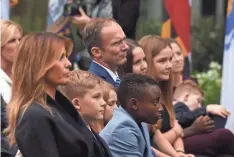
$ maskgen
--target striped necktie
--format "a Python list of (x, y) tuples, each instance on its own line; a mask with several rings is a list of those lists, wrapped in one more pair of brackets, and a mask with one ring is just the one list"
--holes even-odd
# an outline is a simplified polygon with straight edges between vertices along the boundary
[(121, 81), (119, 77), (117, 75), (116, 81), (117, 82), (115, 82), (117, 87), (119, 87)]

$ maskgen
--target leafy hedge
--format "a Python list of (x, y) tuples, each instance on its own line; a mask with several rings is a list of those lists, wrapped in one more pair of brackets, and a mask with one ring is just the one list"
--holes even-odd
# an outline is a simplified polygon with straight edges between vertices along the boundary
[(220, 65), (216, 62), (211, 62), (209, 65), (209, 70), (208, 70), (205, 72), (195, 72), (193, 73), (193, 77), (197, 78), (198, 82), (200, 86), (204, 92), (205, 96), (205, 105), (212, 104), (219, 104), (220, 102), (220, 94), (222, 78), (221, 65)]

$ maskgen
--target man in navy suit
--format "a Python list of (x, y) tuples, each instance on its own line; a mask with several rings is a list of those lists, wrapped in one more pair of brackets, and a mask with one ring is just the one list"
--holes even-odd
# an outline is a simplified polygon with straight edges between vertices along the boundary
[(90, 66), (89, 71), (94, 74), (100, 77), (104, 80), (110, 83), (116, 88), (120, 85), (120, 80), (117, 71), (118, 66), (123, 64), (127, 61), (126, 57), (127, 55), (127, 51), (129, 48), (125, 41), (126, 37), (122, 29), (118, 23), (112, 19), (106, 18), (95, 18), (91, 19), (84, 29), (82, 35), (84, 44), (86, 47), (89, 53), (93, 58), (93, 60)]
[(107, 143), (114, 157), (152, 157), (152, 153), (151, 149), (149, 136), (148, 129), (145, 123), (151, 124), (155, 124), (160, 117), (161, 117), (159, 101), (161, 92), (158, 86), (156, 81), (151, 78), (150, 77), (136, 74), (127, 74), (123, 79), (118, 89), (117, 93), (119, 101), (121, 105), (114, 113), (113, 117), (101, 132), (100, 135)]

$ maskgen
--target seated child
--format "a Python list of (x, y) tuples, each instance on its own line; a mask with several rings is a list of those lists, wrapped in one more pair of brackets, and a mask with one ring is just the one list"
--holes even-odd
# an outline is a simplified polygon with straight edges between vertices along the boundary
[(114, 111), (114, 110), (118, 108), (117, 103), (117, 96), (114, 86), (109, 83), (105, 81), (103, 81), (102, 86), (103, 94), (103, 98), (107, 105), (106, 104), (104, 115), (104, 125), (106, 125), (111, 119), (113, 115)]
[(97, 132), (95, 133), (99, 133), (111, 119), (113, 115), (115, 109), (117, 109), (117, 95), (115, 89), (112, 84), (111, 84), (107, 82), (102, 80), (101, 86), (103, 95), (103, 98), (107, 105), (106, 106), (104, 112), (104, 118), (100, 121), (98, 121), (92, 124), (91, 127)]
[(153, 153), (152, 154), (150, 143), (148, 129), (145, 123), (155, 124), (161, 116), (159, 109), (160, 108), (159, 101), (161, 92), (156, 81), (146, 76), (134, 74), (127, 74), (123, 79), (120, 84), (117, 93), (120, 104), (119, 108), (115, 110), (112, 118), (101, 132), (100, 134), (107, 143), (112, 152), (113, 156), (118, 157), (134, 157), (152, 157)]
[(102, 90), (101, 88), (102, 80), (98, 77), (94, 75), (87, 71), (77, 70), (71, 72), (70, 81), (67, 85), (61, 86), (59, 88), (60, 91), (69, 99), (80, 114), (83, 120), (89, 129), (94, 140), (94, 154), (97, 156), (105, 156), (112, 157), (108, 147), (103, 139), (96, 133), (92, 129), (89, 125), (98, 120), (102, 120), (104, 116), (104, 112), (106, 104), (106, 103), (103, 99)]
[(184, 139), (183, 139), (186, 152), (196, 154), (211, 156), (223, 156), (230, 157), (234, 155), (234, 136), (229, 130), (222, 128), (214, 130), (214, 121), (210, 117), (210, 115), (222, 116), (221, 120), (227, 117), (229, 113), (225, 108), (220, 105), (210, 105), (202, 107), (201, 104), (204, 98), (202, 91), (197, 84), (190, 80), (186, 80), (177, 87), (174, 93), (174, 100), (178, 102), (174, 104), (174, 109), (177, 119), (179, 123), (184, 129)]
[(194, 122), (196, 118), (207, 115), (212, 116), (219, 116), (223, 118), (224, 120), (222, 121), (226, 121), (225, 119), (228, 117), (229, 113), (223, 106), (219, 105), (213, 105), (203, 106), (202, 108), (202, 103), (204, 99), (204, 95), (203, 92), (197, 84), (190, 80), (186, 80), (177, 87), (174, 92), (174, 99), (176, 102), (174, 105), (174, 110), (176, 114), (176, 117), (180, 125), (184, 128), (188, 127), (189, 126)]

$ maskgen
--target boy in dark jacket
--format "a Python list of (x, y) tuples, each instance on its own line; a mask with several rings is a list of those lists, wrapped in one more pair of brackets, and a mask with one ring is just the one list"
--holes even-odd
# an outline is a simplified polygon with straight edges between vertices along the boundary
[[(177, 120), (178, 120), (180, 125), (184, 128), (191, 126), (194, 121), (199, 117), (202, 116), (204, 117), (208, 115), (219, 124), (219, 125), (215, 127), (222, 128), (225, 126), (226, 119), (228, 117), (229, 113), (223, 106), (215, 104), (211, 104), (206, 106), (202, 106), (202, 103), (204, 99), (204, 95), (203, 92), (197, 84), (190, 80), (186, 80), (175, 89), (174, 94), (174, 99), (176, 103), (174, 103), (174, 109), (176, 116)], [(220, 120), (215, 120), (218, 119)]]
[(87, 71), (77, 70), (75, 70), (71, 72), (70, 76), (70, 80), (68, 84), (63, 86), (60, 86), (59, 89), (71, 102), (79, 113), (89, 130), (92, 134), (94, 150), (94, 156), (101, 157), (112, 157), (112, 155), (109, 149), (109, 148), (105, 142), (90, 126), (92, 124), (98, 121), (99, 121), (103, 120), (106, 103), (103, 99), (102, 92), (102, 80), (98, 77)]
[(226, 121), (227, 116), (228, 118), (229, 112), (225, 108), (220, 105), (210, 104), (212, 105), (203, 106), (201, 105), (203, 100), (204, 100), (204, 96), (202, 91), (197, 84), (190, 80), (186, 80), (178, 86), (174, 92), (174, 109), (176, 117), (180, 125), (184, 128), (183, 133), (184, 131), (184, 137), (183, 139), (186, 153), (190, 153), (203, 155), (210, 156), (220, 156), (225, 155), (228, 157), (234, 156), (234, 136), (229, 130), (224, 128)]

